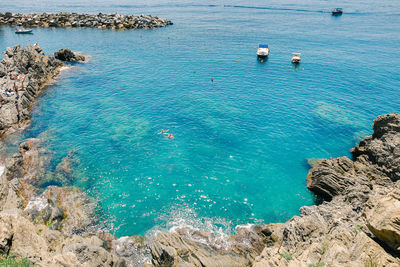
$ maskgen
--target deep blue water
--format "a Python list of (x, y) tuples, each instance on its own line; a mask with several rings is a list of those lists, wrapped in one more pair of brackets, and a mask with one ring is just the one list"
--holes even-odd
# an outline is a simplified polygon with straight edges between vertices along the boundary
[[(32, 36), (15, 35), (10, 27), (0, 27), (0, 49), (19, 44), (37, 43), (49, 54), (61, 48), (67, 47), (89, 56), (90, 61), (63, 72), (57, 83), (43, 94), (34, 109), (32, 125), (22, 137), (47, 136), (49, 148), (55, 152), (54, 165), (73, 148), (77, 149), (81, 164), (77, 169), (75, 183), (100, 201), (102, 219), (116, 235), (143, 234), (152, 229), (188, 224), (202, 228), (229, 231), (239, 224), (284, 221), (297, 214), (300, 206), (313, 204), (313, 195), (306, 189), (307, 159), (349, 155), (349, 150), (361, 137), (371, 133), (371, 122), (377, 115), (400, 110), (400, 68), (398, 59), (400, 38), (400, 8), (397, 1), (301, 1), (235, 1), (173, 2), (158, 0), (153, 3), (126, 1), (115, 4), (110, 1), (27, 1), (2, 0), (0, 4), (0, 11), (27, 12), (39, 11), (102, 12), (119, 12), (127, 14), (150, 14), (170, 18), (175, 24), (169, 27), (153, 30), (121, 31), (90, 29), (35, 29)], [(256, 61), (255, 48), (260, 43), (269, 43), (271, 50), (270, 58), (263, 63)], [(302, 52), (302, 63), (296, 68), (290, 64), (291, 52)], [(329, 10), (337, 6), (345, 8), (343, 17), (331, 17)], [(162, 129), (169, 129), (176, 137), (171, 141), (156, 133)]]

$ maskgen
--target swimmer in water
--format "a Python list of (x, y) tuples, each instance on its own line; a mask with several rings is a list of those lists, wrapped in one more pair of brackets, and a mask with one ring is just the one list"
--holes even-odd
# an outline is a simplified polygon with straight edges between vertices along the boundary
[(169, 129), (165, 130), (164, 129), (160, 129), (162, 130), (156, 134), (168, 134)]
[(168, 134), (168, 138), (170, 139), (174, 139), (174, 135), (170, 134)]

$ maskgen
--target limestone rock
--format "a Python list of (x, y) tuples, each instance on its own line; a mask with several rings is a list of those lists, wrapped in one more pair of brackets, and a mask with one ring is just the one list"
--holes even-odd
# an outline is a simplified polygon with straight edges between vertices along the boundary
[[(156, 239), (149, 241), (149, 245), (153, 259), (154, 266), (211, 266), (216, 267), (221, 266), (250, 266), (253, 259), (261, 252), (252, 246), (249, 239), (245, 243), (241, 243), (244, 239), (232, 237), (232, 240), (226, 240), (225, 246), (218, 245), (217, 239), (213, 234), (185, 228), (183, 229), (178, 229), (178, 232), (172, 233), (166, 232), (162, 232), (156, 235)], [(256, 233), (251, 231), (258, 241), (262, 242), (262, 238)]]
[(364, 215), (366, 219), (368, 229), (380, 240), (387, 243), (390, 246), (396, 249), (400, 246), (400, 190), (394, 190), (388, 194), (384, 195), (375, 195), (371, 196), (368, 202)]
[(28, 220), (17, 213), (0, 212), (0, 251), (5, 252), (9, 252), (16, 256), (26, 258), (38, 266), (85, 266), (89, 267), (94, 266), (125, 266), (125, 261), (113, 253), (109, 252), (102, 247), (103, 242), (95, 236), (87, 237), (64, 235), (57, 231), (50, 230), (46, 227), (42, 225), (35, 225)]
[(63, 253), (71, 253), (75, 254), (75, 255), (78, 260), (80, 264), (84, 264), (88, 266), (112, 266), (115, 260), (111, 254), (107, 252), (104, 248), (83, 243), (79, 243), (67, 246), (63, 249)]

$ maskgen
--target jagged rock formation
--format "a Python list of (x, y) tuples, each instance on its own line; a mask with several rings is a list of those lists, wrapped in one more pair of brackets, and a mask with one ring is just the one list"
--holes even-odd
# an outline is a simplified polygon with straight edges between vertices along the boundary
[(73, 52), (69, 49), (68, 48), (64, 48), (54, 53), (54, 57), (62, 61), (70, 62), (74, 62), (85, 61), (85, 57), (81, 55), (77, 54)]
[(229, 266), (235, 267), (244, 266), (250, 266), (256, 256), (262, 251), (266, 237), (263, 227), (256, 227), (252, 229), (241, 227), (238, 230), (236, 235), (231, 236), (226, 240), (221, 239), (211, 233), (204, 232), (189, 228), (178, 229), (176, 232), (161, 232), (153, 239), (148, 240), (148, 244), (150, 248), (155, 266), (210, 266), (220, 267)]
[[(301, 208), (301, 215), (294, 217), (286, 223), (276, 225), (272, 230), (283, 242), (282, 247), (279, 254), (277, 246), (267, 247), (255, 261), (254, 266), (304, 266), (322, 264), (326, 266), (399, 266), (400, 262), (398, 257), (400, 212), (399, 203), (400, 183), (397, 178), (398, 162), (400, 158), (399, 142), (400, 138), (400, 114), (393, 113), (378, 117), (374, 122), (374, 135), (365, 138), (352, 150), (354, 161), (344, 157), (334, 159), (320, 160), (309, 172), (307, 179), (307, 187), (319, 196), (327, 201), (318, 206), (305, 207)], [(283, 228), (288, 232), (287, 237), (282, 236)]]
[(30, 114), (29, 110), (33, 101), (44, 85), (58, 75), (58, 70), (62, 65), (61, 61), (57, 60), (52, 57), (46, 56), (38, 46), (30, 46), (26, 49), (18, 45), (13, 48), (9, 48), (3, 53), (4, 57), (0, 64), (0, 133), (3, 133), (12, 127), (20, 125), (29, 120)]
[(150, 29), (168, 26), (173, 24), (172, 22), (166, 19), (155, 16), (148, 15), (132, 16), (134, 15), (108, 14), (82, 14), (62, 12), (51, 14), (47, 13), (17, 14), (7, 12), (5, 13), (0, 13), (0, 24), (29, 27), (87, 27), (105, 29)]
[(85, 266), (89, 267), (96, 266), (126, 266), (125, 261), (118, 258), (113, 250), (107, 251), (104, 245), (104, 241), (95, 235), (85, 235), (87, 236), (71, 235), (67, 236), (42, 224), (34, 224), (19, 213), (17, 209), (0, 213), (0, 253), (11, 253), (28, 259), (33, 263), (39, 266)]

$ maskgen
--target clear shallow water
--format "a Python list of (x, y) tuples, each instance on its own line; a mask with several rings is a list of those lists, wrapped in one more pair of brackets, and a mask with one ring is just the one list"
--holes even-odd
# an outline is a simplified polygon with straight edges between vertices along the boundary
[[(176, 25), (156, 30), (118, 31), (90, 29), (35, 29), (32, 36), (15, 35), (10, 27), (0, 27), (0, 47), (38, 42), (47, 53), (66, 47), (90, 56), (90, 61), (63, 72), (57, 83), (48, 89), (35, 107), (32, 126), (24, 133), (24, 137), (47, 135), (49, 148), (56, 152), (54, 165), (74, 147), (78, 152), (81, 164), (77, 170), (75, 183), (100, 201), (102, 218), (116, 235), (143, 234), (154, 228), (190, 224), (203, 228), (231, 230), (236, 224), (285, 221), (297, 213), (300, 206), (313, 204), (313, 196), (306, 189), (307, 159), (348, 155), (348, 150), (363, 136), (369, 134), (372, 120), (380, 114), (399, 110), (400, 69), (396, 57), (399, 53), (400, 9), (393, 0), (382, 3), (345, 1), (334, 5), (343, 7), (346, 13), (341, 17), (332, 17), (328, 13), (334, 4), (324, 1), (273, 1), (268, 4), (255, 0), (245, 6), (237, 1), (227, 1), (196, 3), (159, 1), (151, 3), (124, 1), (118, 5), (105, 1), (65, 1), (61, 4), (45, 1), (33, 4), (28, 1), (7, 1), (0, 2), (0, 10), (17, 12), (47, 11), (144, 13), (170, 18)], [(270, 58), (264, 63), (257, 62), (254, 49), (258, 43), (268, 43), (271, 48)], [(303, 61), (297, 69), (290, 65), (291, 52), (303, 52)], [(162, 129), (169, 129), (176, 139), (169, 140), (156, 133)]]

